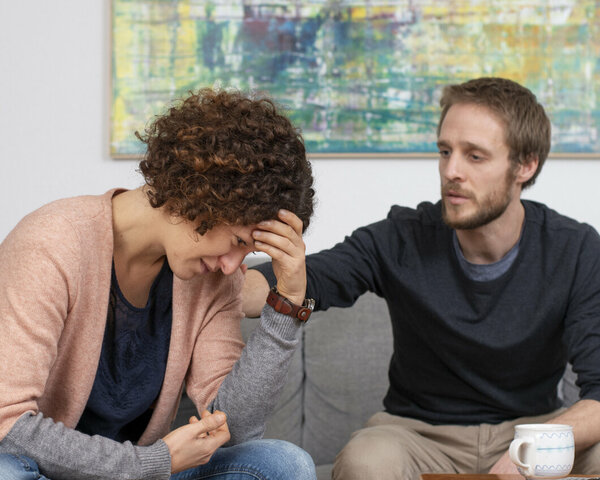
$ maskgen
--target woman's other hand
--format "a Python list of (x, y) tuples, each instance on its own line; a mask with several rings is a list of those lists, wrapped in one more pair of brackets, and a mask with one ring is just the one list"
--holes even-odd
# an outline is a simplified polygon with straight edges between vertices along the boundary
[(302, 236), (303, 222), (292, 212), (285, 210), (280, 210), (278, 214), (279, 220), (270, 220), (259, 223), (257, 228), (252, 234), (255, 241), (255, 250), (267, 253), (272, 259), (273, 270), (277, 280), (277, 288), (280, 294), (297, 305), (301, 305), (304, 301), (306, 289), (305, 246)]
[(223, 412), (216, 411), (212, 414), (206, 410), (201, 413), (201, 420), (191, 416), (189, 424), (178, 428), (165, 436), (163, 440), (168, 446), (171, 457), (171, 470), (172, 474), (191, 468), (208, 463), (215, 451), (230, 439), (226, 416)]

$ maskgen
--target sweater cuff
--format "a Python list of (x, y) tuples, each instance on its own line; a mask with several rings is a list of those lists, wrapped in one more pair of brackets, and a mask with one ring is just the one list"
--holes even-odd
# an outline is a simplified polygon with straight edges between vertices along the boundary
[(138, 453), (142, 468), (142, 477), (146, 480), (168, 480), (171, 476), (171, 456), (167, 445), (163, 440), (159, 440), (151, 445), (139, 448)]
[(292, 341), (296, 339), (297, 334), (301, 329), (303, 323), (291, 316), (276, 312), (270, 305), (266, 304), (264, 305), (261, 315), (261, 324), (263, 329), (267, 332), (278, 338), (288, 341)]

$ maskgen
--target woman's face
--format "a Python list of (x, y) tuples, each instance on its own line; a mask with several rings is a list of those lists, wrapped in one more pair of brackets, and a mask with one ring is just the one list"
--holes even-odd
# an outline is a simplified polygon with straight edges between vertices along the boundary
[(175, 224), (170, 224), (165, 245), (165, 250), (169, 264), (175, 276), (183, 280), (187, 280), (197, 275), (220, 270), (226, 275), (232, 274), (240, 266), (246, 255), (254, 251), (254, 242), (252, 236), (252, 231), (257, 228), (256, 225), (243, 226), (217, 225), (201, 236), (195, 231), (196, 225), (185, 220)]

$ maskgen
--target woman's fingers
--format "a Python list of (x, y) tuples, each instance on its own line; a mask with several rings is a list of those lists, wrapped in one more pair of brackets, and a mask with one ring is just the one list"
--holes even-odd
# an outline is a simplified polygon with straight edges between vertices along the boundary
[(302, 236), (303, 227), (303, 223), (298, 216), (287, 210), (283, 209), (278, 212), (279, 218), (284, 222), (291, 226), (294, 230), (297, 235)]
[(278, 219), (266, 220), (258, 224), (260, 228), (264, 228), (266, 230), (270, 230), (286, 236), (291, 236), (291, 234), (285, 232), (285, 230), (292, 230), (294, 235), (302, 237), (303, 222), (295, 214), (287, 210), (282, 209), (278, 213)]
[(270, 220), (259, 223), (257, 229), (252, 232), (255, 242), (255, 248), (269, 255), (273, 260), (273, 270), (277, 279), (277, 287), (280, 293), (294, 303), (302, 303), (305, 294), (306, 286), (305, 257), (305, 246), (302, 236), (303, 222), (294, 214), (286, 210), (280, 210), (278, 216), (280, 220)]
[(217, 430), (225, 424), (226, 424), (226, 415), (222, 412), (218, 411), (212, 414), (206, 410), (201, 413), (201, 419), (197, 422), (192, 423), (192, 425), (198, 428), (198, 433), (212, 434), (212, 432)]
[(253, 232), (253, 237), (258, 244), (255, 243), (257, 250), (276, 249), (288, 254), (292, 254), (297, 249), (304, 251), (304, 243), (301, 234), (298, 234), (291, 226), (276, 220), (269, 220), (271, 221), (261, 222)]
[(172, 464), (172, 474), (199, 465), (207, 463), (216, 450), (230, 439), (229, 430), (226, 421), (226, 415), (222, 412), (216, 412), (212, 414), (204, 410), (199, 421), (196, 417), (190, 417), (190, 423), (173, 431), (163, 438), (170, 451)]
[(304, 251), (303, 247), (293, 244), (289, 239), (269, 233), (256, 230), (254, 234), (255, 242), (255, 248), (257, 251), (261, 251), (265, 253), (275, 260), (282, 260), (284, 255), (292, 256), (298, 252), (295, 251), (300, 249)]
[(272, 255), (281, 256), (280, 252), (289, 255), (297, 255), (299, 251), (304, 255), (305, 246), (302, 237), (302, 221), (294, 214), (285, 210), (281, 210), (279, 216), (282, 221), (274, 220), (269, 220), (259, 223), (257, 229), (253, 231), (253, 238), (259, 243), (255, 243), (256, 249), (264, 252), (273, 257)]

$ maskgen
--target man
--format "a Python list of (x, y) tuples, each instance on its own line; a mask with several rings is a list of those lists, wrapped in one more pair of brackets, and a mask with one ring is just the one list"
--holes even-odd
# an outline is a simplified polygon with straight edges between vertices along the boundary
[[(499, 78), (482, 78), (445, 88), (441, 100), (442, 113), (438, 127), (439, 166), (442, 200), (435, 205), (424, 201), (415, 209), (393, 206), (386, 220), (361, 228), (333, 248), (307, 257), (308, 283), (307, 296), (316, 300), (316, 309), (351, 305), (367, 289), (386, 299), (393, 323), (394, 351), (389, 370), (390, 386), (384, 401), (385, 411), (376, 413), (362, 430), (357, 431), (335, 461), (334, 479), (418, 479), (422, 472), (518, 473), (506, 454), (516, 424), (549, 422), (571, 424), (574, 428), (576, 455), (573, 473), (600, 473), (600, 323), (600, 238), (593, 228), (562, 216), (540, 203), (520, 200), (522, 189), (534, 183), (550, 150), (550, 122), (532, 92), (512, 81)], [(256, 313), (268, 290), (274, 278), (267, 264), (248, 272), (245, 287), (245, 313)], [(573, 364), (581, 391), (581, 400), (568, 409), (560, 409), (556, 388), (568, 360)]]

